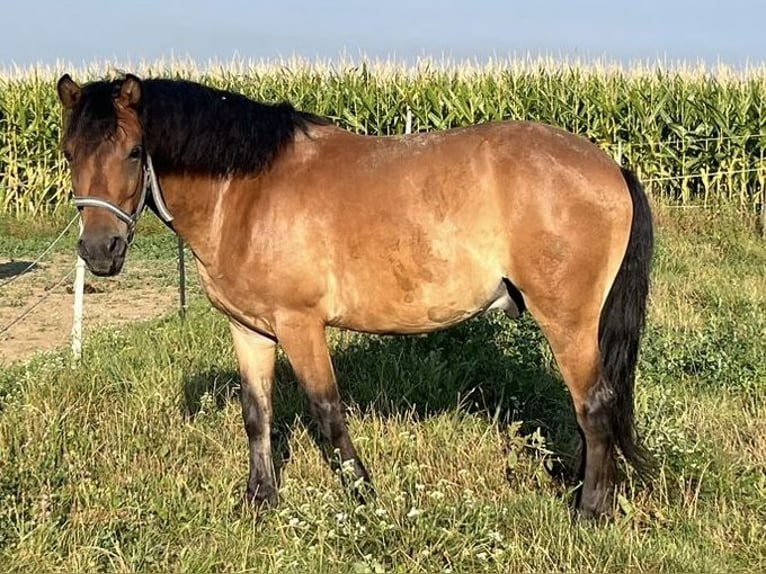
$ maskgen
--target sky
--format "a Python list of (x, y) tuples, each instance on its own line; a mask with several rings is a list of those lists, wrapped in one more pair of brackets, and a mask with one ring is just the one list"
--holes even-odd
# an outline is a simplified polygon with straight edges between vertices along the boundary
[(288, 58), (295, 55), (310, 59), (337, 59), (344, 53), (350, 56), (412, 61), (419, 56), (483, 61), (491, 57), (538, 55), (623, 62), (688, 62), (739, 66), (762, 63), (766, 58), (766, 0), (504, 0), (449, 0), (423, 2), (415, 0), (279, 0), (272, 2), (237, 0), (131, 0), (123, 3), (109, 0), (14, 0), (4, 3), (0, 16), (0, 67), (66, 64), (80, 66), (96, 62), (135, 63), (173, 57), (190, 58), (199, 63)]

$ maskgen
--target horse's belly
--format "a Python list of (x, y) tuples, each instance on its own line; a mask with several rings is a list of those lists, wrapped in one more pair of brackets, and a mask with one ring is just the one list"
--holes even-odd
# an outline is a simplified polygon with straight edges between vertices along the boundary
[(355, 289), (341, 288), (341, 292), (345, 291), (345, 297), (340, 297), (341, 303), (330, 323), (335, 326), (364, 332), (413, 334), (431, 332), (458, 324), (486, 310), (503, 297), (496, 292), (502, 280), (502, 274), (498, 272), (479, 276), (468, 274), (462, 276), (456, 275), (443, 281), (417, 283), (414, 279), (405, 290), (397, 283), (384, 280)]
[(398, 309), (393, 312), (376, 313), (374, 309), (351, 310), (342, 316), (330, 321), (330, 325), (361, 332), (383, 334), (415, 334), (426, 333), (444, 329), (462, 322), (482, 312), (482, 306), (475, 306), (471, 308), (457, 308), (445, 306), (434, 306), (429, 308), (417, 309)]

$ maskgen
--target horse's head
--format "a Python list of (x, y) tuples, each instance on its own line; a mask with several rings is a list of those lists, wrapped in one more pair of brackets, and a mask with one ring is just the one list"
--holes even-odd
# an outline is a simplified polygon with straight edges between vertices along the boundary
[(134, 231), (135, 224), (144, 206), (146, 187), (144, 168), (146, 157), (143, 146), (143, 132), (140, 120), (142, 85), (137, 77), (128, 74), (123, 80), (94, 82), (81, 87), (73, 81), (69, 75), (63, 75), (57, 83), (58, 94), (65, 111), (65, 124), (62, 149), (70, 166), (76, 206), (81, 210), (83, 230), (78, 246), (79, 253), (93, 273), (100, 276), (113, 276), (121, 271)]

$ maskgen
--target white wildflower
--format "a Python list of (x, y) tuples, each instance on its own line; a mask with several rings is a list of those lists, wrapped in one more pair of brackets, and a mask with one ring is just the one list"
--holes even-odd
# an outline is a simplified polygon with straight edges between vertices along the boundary
[(422, 511), (412, 506), (406, 516), (408, 518), (414, 518), (422, 514)]

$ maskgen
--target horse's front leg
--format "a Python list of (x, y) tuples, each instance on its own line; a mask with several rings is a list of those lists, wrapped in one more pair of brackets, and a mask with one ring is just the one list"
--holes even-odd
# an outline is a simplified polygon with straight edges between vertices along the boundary
[[(277, 325), (277, 336), (292, 366), (298, 380), (309, 398), (312, 411), (319, 424), (322, 434), (340, 454), (342, 463), (351, 463), (355, 477), (362, 479), (370, 487), (370, 478), (354, 447), (348, 431), (325, 335), (324, 323), (299, 315), (283, 318)], [(357, 490), (356, 494), (363, 499), (363, 494)]]
[(243, 418), (249, 444), (249, 476), (246, 493), (246, 501), (276, 505), (278, 498), (276, 476), (272, 459), (271, 436), (271, 428), (273, 416), (272, 403), (272, 387), (274, 372), (276, 343), (270, 339), (232, 322), (230, 326), (241, 375), (241, 387), (240, 398)]

